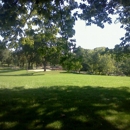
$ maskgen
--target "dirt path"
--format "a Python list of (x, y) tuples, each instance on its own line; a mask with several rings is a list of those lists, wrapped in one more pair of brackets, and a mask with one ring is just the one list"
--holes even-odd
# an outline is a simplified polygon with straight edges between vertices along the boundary
[[(37, 72), (44, 71), (44, 69), (32, 69), (34, 70), (29, 70), (27, 71), (32, 71)], [(52, 71), (50, 69), (46, 69), (46, 71)]]

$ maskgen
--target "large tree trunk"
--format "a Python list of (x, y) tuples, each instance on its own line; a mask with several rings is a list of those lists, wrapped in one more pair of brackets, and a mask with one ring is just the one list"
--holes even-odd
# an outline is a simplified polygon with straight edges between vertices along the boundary
[(28, 69), (31, 69), (31, 63), (32, 62), (28, 61)]
[(38, 68), (38, 64), (36, 62), (36, 70)]
[(32, 70), (33, 68), (33, 64), (32, 62), (30, 67), (31, 67)]
[(45, 73), (46, 69), (46, 66), (47, 62), (46, 64), (46, 60), (47, 59), (43, 58), (43, 68)]
[(24, 69), (24, 63), (23, 61), (22, 66)]

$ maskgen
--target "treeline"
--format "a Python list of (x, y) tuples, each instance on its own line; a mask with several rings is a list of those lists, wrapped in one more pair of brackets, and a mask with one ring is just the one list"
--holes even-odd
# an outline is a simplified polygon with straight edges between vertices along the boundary
[(120, 51), (120, 54), (118, 49), (117, 51), (117, 47), (116, 47), (113, 49), (103, 48), (105, 47), (96, 48), (92, 50), (84, 49), (80, 47), (78, 47), (75, 52), (76, 56), (80, 58), (81, 59), (82, 69), (80, 70), (85, 71), (90, 74), (95, 74), (112, 75), (130, 75), (130, 58), (128, 54), (126, 56), (125, 53)]
[[(38, 68), (36, 67), (43, 66), (45, 72), (46, 70), (46, 66), (48, 65), (53, 66), (57, 66), (61, 65), (64, 69), (70, 72), (78, 72), (83, 71), (86, 73), (90, 74), (109, 75), (130, 75), (130, 59), (129, 55), (124, 55), (124, 53), (119, 52), (119, 47), (116, 46), (114, 49), (110, 49), (103, 47), (92, 49), (93, 50), (88, 49), (84, 49), (80, 47), (76, 47), (74, 46), (76, 45), (71, 42), (64, 44), (62, 39), (56, 39), (59, 41), (52, 44), (52, 43), (48, 45), (45, 44), (42, 48), (38, 43), (38, 39), (36, 39), (34, 45), (30, 47), (30, 44), (24, 44), (26, 45), (21, 44), (21, 46), (15, 50), (11, 50), (7, 48), (3, 45), (1, 43), (0, 50), (0, 65), (3, 66), (19, 66), (20, 68), (29, 69), (33, 69), (33, 67)], [(67, 46), (68, 44), (68, 50), (67, 48), (65, 49), (66, 44)], [(38, 44), (40, 47), (39, 49)]]

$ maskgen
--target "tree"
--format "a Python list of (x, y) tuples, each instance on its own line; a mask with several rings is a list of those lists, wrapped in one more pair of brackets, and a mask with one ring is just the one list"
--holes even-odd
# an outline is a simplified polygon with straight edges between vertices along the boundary
[[(0, 3), (0, 25), (1, 29), (0, 30), (0, 35), (4, 36), (4, 41), (7, 45), (9, 39), (18, 41), (17, 40), (18, 36), (22, 36), (24, 32), (23, 28), (27, 22), (32, 21), (39, 26), (43, 23), (44, 19), (50, 21), (58, 27), (60, 35), (67, 40), (74, 35), (73, 25), (75, 24), (75, 20), (79, 18), (84, 20), (86, 21), (86, 25), (96, 24), (101, 27), (103, 28), (105, 22), (111, 23), (111, 19), (110, 15), (117, 14), (120, 16), (116, 20), (121, 23), (123, 28), (126, 30), (126, 34), (122, 39), (121, 37), (122, 42), (121, 45), (125, 45), (129, 44), (129, 40), (130, 36), (129, 34), (130, 28), (129, 19), (130, 21), (130, 10), (129, 5), (130, 7), (130, 1), (128, 0), (101, 0), (103, 1), (97, 0), (82, 0), (77, 3), (76, 0), (23, 0), (2, 0), (2, 3)], [(80, 9), (83, 11), (79, 11), (74, 9)], [(73, 10), (73, 14), (72, 16), (72, 12)]]
[(12, 63), (13, 65), (13, 60), (12, 51), (11, 53), (10, 51), (9, 56), (6, 60), (7, 61), (5, 61), (8, 66), (9, 67)]
[(111, 50), (111, 52), (113, 57), (116, 61), (116, 71), (119, 76), (121, 74), (130, 75), (129, 72), (130, 67), (129, 64), (130, 49), (129, 43), (128, 45), (124, 46), (118, 45), (117, 44), (113, 50)]
[[(69, 53), (71, 53), (73, 47), (73, 43), (69, 41), (73, 36), (75, 34), (75, 30), (73, 28), (75, 21), (79, 18), (85, 21), (87, 25), (95, 24), (100, 27), (104, 29), (104, 23), (113, 23), (110, 16), (116, 14), (119, 16), (115, 22), (119, 22), (123, 25), (121, 27), (126, 30), (125, 36), (121, 38), (121, 43), (116, 49), (115, 53), (129, 56), (130, 52), (130, 11), (130, 1), (128, 0), (122, 1), (124, 0), (101, 0), (103, 1), (97, 0), (81, 0), (77, 2), (76, 0), (3, 0), (0, 4), (0, 35), (5, 39), (2, 41), (5, 45), (5, 47), (20, 48), (22, 42), (22, 48), (25, 52), (26, 60), (28, 61), (29, 69), (35, 61), (37, 55), (40, 54), (39, 60), (44, 59), (43, 63), (44, 65), (44, 70), (46, 70), (46, 63), (51, 60), (54, 55), (60, 57), (59, 54), (62, 54), (69, 58)], [(105, 59), (105, 57), (101, 57), (102, 54), (94, 52), (94, 53), (87, 52), (88, 59), (81, 63), (84, 68), (95, 73), (98, 73), (101, 67), (99, 62), (101, 59)], [(56, 44), (57, 42), (56, 38), (57, 34), (60, 35), (62, 45)], [(38, 41), (33, 38), (37, 35), (42, 35), (41, 41)], [(37, 26), (37, 29), (32, 29), (33, 26)], [(83, 59), (80, 55), (80, 60)], [(28, 28), (27, 30), (25, 26)], [(59, 52), (59, 48), (61, 49)], [(81, 9), (79, 10), (76, 9)], [(77, 61), (80, 62), (82, 61)]]
[(80, 72), (80, 70), (82, 67), (80, 59), (78, 59), (75, 54), (76, 53), (71, 52), (66, 55), (64, 55), (61, 57), (61, 61), (60, 62), (63, 68), (69, 72), (72, 71), (76, 71)]
[(6, 48), (7, 49), (0, 49), (0, 60), (1, 64), (7, 63), (8, 65), (9, 66), (12, 62), (11, 51), (10, 50)]
[(20, 41), (21, 47), (20, 45), (21, 48), (19, 51), (21, 51), (22, 48), (23, 53), (24, 53), (25, 59), (27, 61), (24, 61), (28, 64), (27, 69), (32, 69), (33, 67), (35, 53), (33, 52), (35, 52), (34, 49), (34, 41), (32, 37), (23, 37), (25, 38), (21, 38)]
[(40, 26), (41, 27), (43, 23), (52, 23), (56, 25), (60, 29), (59, 33), (68, 39), (68, 38), (73, 36), (73, 29), (74, 19), (71, 15), (71, 11), (74, 6), (75, 5), (71, 4), (68, 6), (64, 6), (64, 2), (55, 0), (57, 1), (52, 2), (52, 0), (44, 1), (38, 1), (38, 2), (34, 0), (30, 1), (26, 0), (22, 1), (21, 0), (17, 0), (17, 2), (14, 2), (14, 0), (5, 0), (7, 1), (2, 1), (0, 10), (0, 15), (2, 19), (0, 21), (1, 31), (0, 33), (4, 38), (5, 43), (10, 40), (15, 40), (17, 41), (18, 36), (22, 37), (23, 36), (25, 31), (24, 30), (23, 28), (27, 23), (30, 27), (32, 24)]
[(126, 56), (121, 63), (121, 66), (120, 67), (123, 73), (124, 74), (130, 76), (130, 58), (126, 58)]
[(80, 73), (81, 68), (82, 68), (81, 62), (79, 61), (75, 61), (73, 66), (75, 71), (78, 71)]
[(101, 47), (93, 49), (93, 50), (84, 49), (80, 47), (78, 47), (77, 50), (75, 50), (76, 57), (79, 59), (81, 58), (78, 57), (82, 57), (81, 60), (80, 61), (83, 67), (82, 66), (82, 71), (86, 71), (87, 73), (94, 74), (109, 74), (114, 73), (115, 67), (115, 60), (112, 58), (110, 53), (107, 52), (108, 48)]
[[(58, 31), (56, 27), (55, 29), (55, 26), (51, 25), (51, 26), (47, 24), (45, 27), (44, 32), (42, 33), (35, 34), (34, 39), (34, 49), (38, 51), (35, 52), (40, 55), (42, 57), (43, 61), (44, 71), (46, 71), (46, 67), (48, 61), (49, 63), (55, 54), (56, 57), (56, 54), (60, 53), (59, 52), (57, 45), (57, 37), (56, 39), (57, 31)], [(49, 26), (51, 27), (48, 27)]]
[(113, 53), (113, 55), (117, 61), (119, 61), (123, 59), (125, 57), (129, 57), (130, 55), (130, 44), (128, 44), (124, 46), (120, 45), (115, 45), (115, 47), (112, 53)]
[(115, 69), (115, 64), (114, 66), (115, 62), (114, 59), (111, 58), (111, 55), (103, 54), (105, 55), (101, 55), (101, 58), (99, 62), (99, 70), (100, 74), (104, 74), (109, 75), (114, 73)]

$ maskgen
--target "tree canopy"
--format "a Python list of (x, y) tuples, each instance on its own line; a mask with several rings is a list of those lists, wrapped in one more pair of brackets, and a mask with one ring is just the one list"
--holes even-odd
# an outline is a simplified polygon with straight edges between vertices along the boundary
[[(75, 23), (75, 21), (79, 18), (86, 21), (86, 25), (96, 24), (102, 28), (104, 27), (104, 23), (109, 23), (110, 25), (112, 21), (110, 15), (111, 14), (112, 15), (117, 14), (118, 16), (116, 22), (120, 22), (123, 26), (120, 26), (126, 30), (125, 37), (124, 35), (121, 39), (122, 41), (120, 45), (123, 46), (130, 46), (130, 13), (130, 0), (101, 0), (103, 1), (97, 0), (82, 0), (78, 1), (74, 0), (2, 0), (0, 3), (0, 35), (4, 38), (3, 43), (4, 41), (7, 45), (11, 40), (11, 43), (17, 44), (18, 42), (18, 38), (20, 37), (24, 37), (25, 35), (25, 28), (23, 27), (27, 26), (28, 28), (32, 28), (33, 25), (37, 25), (40, 28), (45, 26), (47, 22), (48, 23), (48, 27), (55, 25), (58, 29), (58, 34), (60, 34), (63, 38), (67, 40), (72, 37), (75, 33), (73, 27)], [(35, 30), (36, 34), (37, 30)]]

